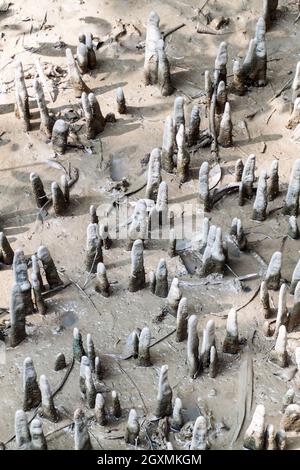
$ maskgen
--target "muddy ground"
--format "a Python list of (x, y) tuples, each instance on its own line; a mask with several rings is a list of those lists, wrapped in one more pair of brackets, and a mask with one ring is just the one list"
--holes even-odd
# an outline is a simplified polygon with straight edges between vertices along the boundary
[[(98, 206), (100, 213), (104, 204), (110, 204), (115, 196), (110, 183), (127, 176), (132, 186), (143, 177), (146, 167), (141, 161), (154, 147), (161, 146), (164, 120), (172, 111), (175, 96), (184, 95), (187, 117), (194, 103), (200, 102), (199, 92), (204, 90), (204, 70), (213, 70), (217, 49), (221, 40), (227, 40), (229, 53), (228, 74), (232, 74), (232, 57), (244, 57), (261, 11), (261, 0), (209, 1), (198, 17), (205, 24), (205, 14), (230, 17), (230, 21), (222, 36), (195, 33), (197, 11), (205, 2), (168, 0), (138, 1), (112, 0), (100, 3), (95, 0), (41, 0), (37, 3), (32, 0), (15, 0), (6, 13), (0, 13), (0, 175), (0, 223), (14, 249), (22, 248), (29, 257), (42, 244), (48, 246), (64, 281), (71, 279), (82, 288), (87, 278), (84, 268), (85, 245), (90, 203)], [(131, 253), (125, 250), (126, 241), (117, 241), (110, 250), (104, 251), (104, 260), (112, 286), (112, 296), (106, 299), (94, 291), (94, 278), (90, 279), (83, 293), (73, 284), (47, 300), (48, 310), (46, 317), (34, 315), (27, 319), (27, 339), (14, 349), (7, 348), (5, 365), (0, 365), (0, 441), (7, 442), (14, 435), (14, 414), (22, 405), (22, 365), (25, 357), (32, 356), (38, 375), (46, 374), (54, 390), (67, 371), (54, 372), (53, 367), (56, 354), (63, 351), (70, 362), (72, 355), (72, 333), (75, 326), (79, 328), (85, 340), (87, 333), (91, 333), (105, 369), (101, 388), (109, 404), (111, 389), (119, 391), (123, 413), (122, 418), (103, 427), (89, 421), (93, 448), (126, 449), (123, 436), (129, 408), (135, 407), (143, 424), (146, 415), (153, 417), (160, 366), (167, 363), (174, 399), (178, 395), (183, 401), (186, 421), (195, 420), (200, 411), (211, 414), (211, 444), (214, 449), (241, 448), (243, 435), (257, 403), (266, 406), (267, 422), (279, 427), (282, 395), (292, 386), (298, 394), (296, 378), (287, 382), (277, 375), (281, 371), (267, 360), (273, 342), (262, 334), (263, 318), (257, 293), (264, 264), (251, 254), (231, 253), (229, 264), (235, 275), (227, 269), (223, 281), (212, 285), (188, 273), (180, 258), (168, 258), (166, 241), (150, 242), (145, 254), (145, 265), (147, 274), (156, 267), (161, 256), (167, 259), (170, 281), (177, 274), (184, 295), (188, 298), (190, 313), (198, 314), (200, 331), (210, 318), (215, 319), (218, 351), (221, 361), (220, 372), (214, 380), (206, 372), (194, 381), (187, 376), (185, 343), (176, 343), (173, 334), (151, 349), (153, 366), (146, 369), (137, 366), (134, 359), (120, 361), (110, 354), (121, 355), (128, 335), (135, 327), (150, 326), (153, 343), (171, 332), (175, 326), (175, 318), (168, 314), (159, 323), (157, 319), (166, 301), (152, 295), (148, 288), (133, 294), (127, 291)], [(251, 220), (252, 201), (239, 208), (236, 195), (227, 196), (216, 205), (208, 217), (228, 234), (233, 216), (241, 218), (251, 247), (267, 264), (273, 252), (283, 247), (283, 278), (289, 282), (299, 255), (299, 241), (283, 238), (287, 233), (287, 219), (280, 211), (293, 161), (298, 157), (299, 145), (290, 141), (291, 131), (285, 128), (290, 110), (290, 88), (272, 100), (274, 96), (293, 75), (299, 57), (300, 23), (294, 23), (297, 13), (296, 2), (280, 1), (277, 19), (267, 34), (268, 61), (268, 83), (265, 88), (251, 88), (243, 98), (229, 93), (234, 125), (234, 147), (220, 150), (221, 180), (218, 187), (232, 181), (235, 161), (254, 153), (257, 158), (257, 176), (262, 169), (270, 170), (271, 160), (279, 161), (280, 196), (268, 206), (269, 216), (262, 224)], [(69, 45), (75, 54), (79, 32), (89, 31), (100, 40), (110, 34), (117, 19), (124, 21), (128, 33), (120, 39), (103, 46), (97, 51), (98, 67), (83, 78), (97, 96), (103, 113), (115, 112), (117, 121), (107, 125), (99, 140), (92, 142), (85, 141), (82, 119), (74, 123), (78, 135), (72, 134), (70, 142), (85, 149), (71, 147), (59, 162), (79, 168), (80, 176), (71, 193), (71, 204), (65, 217), (55, 217), (51, 209), (43, 223), (37, 220), (37, 210), (30, 190), (29, 175), (33, 171), (40, 175), (48, 192), (52, 181), (59, 181), (62, 171), (46, 163), (54, 157), (51, 146), (39, 133), (39, 117), (32, 86), (37, 58), (66, 70), (65, 49)], [(175, 90), (174, 95), (162, 99), (156, 87), (144, 87), (142, 71), (145, 51), (135, 48), (144, 39), (147, 16), (152, 9), (161, 17), (161, 30), (166, 31), (180, 24), (186, 25), (168, 37), (167, 48)], [(71, 427), (60, 428), (70, 424), (75, 409), (83, 406), (78, 383), (79, 366), (77, 362), (55, 402), (62, 414), (62, 421), (56, 424), (42, 420), (50, 449), (73, 449), (73, 432)], [(33, 130), (26, 133), (14, 115), (14, 62), (22, 59), (31, 102)], [(170, 203), (197, 202), (197, 173), (202, 162), (210, 158), (210, 149), (200, 149), (192, 154), (192, 179), (180, 187), (176, 176), (162, 175), (169, 185)], [(48, 101), (49, 109), (58, 117), (72, 111), (80, 115), (80, 102), (76, 100), (65, 76), (47, 82), (53, 87), (54, 103)], [(251, 302), (238, 313), (240, 335), (245, 341), (240, 353), (233, 357), (221, 355), (228, 309), (246, 304), (252, 298)], [(253, 360), (253, 381), (247, 392), (249, 404), (241, 433), (235, 442), (236, 432), (244, 404), (242, 364), (247, 357)], [(1, 267), (0, 276), (2, 322), (6, 322), (12, 279), (11, 267)], [(117, 114), (115, 92), (122, 85), (128, 106), (128, 115)], [(293, 350), (299, 343), (299, 332), (289, 334), (289, 350), (293, 361)], [(239, 282), (235, 277), (258, 273), (254, 280)], [(300, 448), (299, 438), (290, 438), (288, 448)], [(131, 204), (145, 196), (142, 190), (129, 198)], [(179, 443), (171, 436), (175, 448), (183, 448), (189, 441)], [(207, 128), (207, 120), (202, 113), (201, 129)], [(249, 136), (241, 124), (242, 119), (248, 124)], [(275, 305), (279, 294), (272, 293)], [(149, 447), (147, 438), (141, 446)], [(15, 448), (13, 440), (7, 448)]]

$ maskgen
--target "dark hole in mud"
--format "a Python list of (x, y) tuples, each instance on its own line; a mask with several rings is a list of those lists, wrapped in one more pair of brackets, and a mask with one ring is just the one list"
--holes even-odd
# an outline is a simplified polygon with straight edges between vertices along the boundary
[(123, 178), (128, 175), (128, 168), (129, 164), (128, 159), (126, 156), (121, 153), (117, 153), (110, 155), (110, 176), (113, 181), (119, 181)]
[(62, 316), (61, 314), (61, 324), (65, 327), (69, 327), (73, 325), (77, 322), (77, 317), (74, 312), (70, 311), (69, 312), (65, 312)]
[(12, 151), (16, 151), (19, 150), (20, 146), (19, 148), (19, 145), (14, 143), (13, 145), (12, 143), (11, 149)]
[(88, 24), (93, 24), (97, 25), (97, 33), (99, 29), (99, 33), (100, 32), (104, 35), (109, 33), (111, 31), (112, 27), (110, 23), (104, 19), (99, 17), (89, 16), (84, 17), (80, 18), (81, 21)]

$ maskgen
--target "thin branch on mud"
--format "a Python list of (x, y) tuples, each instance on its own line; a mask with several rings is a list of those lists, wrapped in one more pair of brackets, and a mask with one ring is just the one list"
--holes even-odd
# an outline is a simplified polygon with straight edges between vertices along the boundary
[(139, 395), (143, 405), (145, 413), (147, 414), (148, 412), (148, 410), (142, 395), (137, 385), (131, 377), (124, 368), (120, 365), (118, 361), (112, 357), (113, 359), (116, 363), (122, 372), (126, 375), (137, 391)]

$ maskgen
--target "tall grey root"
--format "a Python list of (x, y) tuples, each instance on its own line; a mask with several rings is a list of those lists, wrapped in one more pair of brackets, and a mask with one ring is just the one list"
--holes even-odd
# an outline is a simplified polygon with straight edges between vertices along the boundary
[(244, 168), (244, 165), (242, 159), (238, 159), (236, 162), (235, 167), (235, 180), (236, 182), (240, 182), (242, 180), (242, 176)]
[(41, 260), (45, 273), (48, 284), (50, 289), (52, 289), (60, 286), (63, 285), (63, 281), (60, 278), (53, 260), (49, 251), (47, 247), (43, 246), (40, 246), (37, 253), (38, 258)]
[(99, 219), (97, 213), (97, 207), (95, 205), (91, 205), (89, 209), (90, 219), (90, 223), (94, 223), (98, 224), (99, 223)]
[(176, 233), (174, 228), (172, 229), (170, 229), (169, 236), (168, 255), (171, 258), (176, 257), (177, 253), (176, 248), (177, 241), (176, 240)]
[(272, 424), (268, 424), (266, 429), (265, 436), (265, 449), (268, 450), (277, 450), (276, 438), (276, 434), (274, 426)]
[(280, 326), (283, 325), (281, 324), (286, 325), (288, 320), (287, 298), (287, 288), (286, 284), (282, 284), (280, 288), (278, 300), (278, 307), (276, 321), (275, 325), (274, 338), (276, 339), (278, 335)]
[(230, 106), (229, 102), (226, 102), (224, 111), (220, 124), (220, 128), (218, 140), (219, 144), (223, 147), (231, 147), (232, 145), (232, 129), (233, 127), (231, 119), (231, 113)]
[(43, 418), (45, 418), (51, 421), (56, 422), (59, 420), (59, 415), (57, 410), (54, 405), (53, 397), (48, 380), (45, 375), (41, 375), (39, 384), (40, 384), (41, 395), (42, 407), (42, 414)]
[(76, 56), (77, 60), (77, 63), (81, 73), (84, 74), (88, 71), (88, 51), (87, 47), (85, 43), (80, 42), (78, 46), (77, 47), (77, 52)]
[(201, 349), (201, 357), (200, 361), (201, 363), (200, 365), (204, 367), (209, 367), (210, 363), (210, 355), (211, 347), (216, 345), (215, 344), (215, 324), (213, 320), (209, 320), (206, 325), (206, 326), (203, 330), (203, 335)]
[(107, 423), (107, 415), (105, 405), (105, 401), (103, 396), (101, 393), (97, 393), (96, 397), (95, 408), (95, 416), (97, 423), (103, 426)]
[(162, 418), (166, 416), (170, 416), (172, 413), (172, 390), (169, 384), (168, 379), (168, 366), (164, 364), (161, 368), (158, 387), (157, 403), (156, 407), (155, 416), (159, 418)]
[(31, 446), (32, 450), (47, 450), (47, 444), (45, 436), (43, 430), (41, 421), (37, 418), (33, 419), (30, 425), (31, 442)]
[(3, 232), (0, 232), (0, 256), (1, 262), (2, 262), (7, 265), (12, 265), (14, 256), (14, 252), (6, 236)]
[(205, 85), (204, 85), (206, 100), (206, 109), (208, 110), (210, 108), (211, 100), (213, 92), (213, 86), (209, 70), (206, 70), (205, 73)]
[(291, 174), (288, 188), (284, 204), (283, 211), (284, 214), (298, 216), (299, 205), (300, 183), (300, 161), (299, 159), (294, 162)]
[(258, 183), (255, 201), (254, 201), (252, 217), (253, 220), (262, 221), (266, 220), (266, 213), (268, 200), (267, 197), (267, 173), (264, 169), (262, 171), (259, 178)]
[(105, 266), (103, 263), (98, 263), (97, 268), (96, 284), (95, 288), (96, 292), (100, 293), (101, 294), (105, 297), (109, 297), (110, 295), (110, 286), (109, 282), (107, 278), (107, 274)]
[(42, 287), (39, 280), (37, 276), (34, 272), (32, 272), (31, 279), (34, 296), (35, 307), (37, 312), (41, 315), (45, 315), (47, 310), (47, 306), (42, 295)]
[(217, 90), (216, 101), (216, 109), (215, 107), (216, 116), (218, 120), (217, 124), (219, 124), (220, 116), (223, 114), (227, 100), (227, 90), (226, 85), (224, 81), (220, 81), (218, 84)]
[(123, 87), (118, 87), (116, 93), (116, 98), (118, 110), (119, 115), (120, 114), (126, 114), (127, 112), (126, 102), (123, 89), (121, 88)]
[(270, 176), (270, 180), (268, 190), (268, 199), (269, 201), (273, 201), (277, 196), (279, 192), (279, 183), (278, 166), (278, 162), (277, 160), (273, 160), (271, 166)]
[(118, 392), (114, 390), (113, 389), (111, 396), (112, 394), (112, 417), (113, 415), (116, 419), (117, 418), (121, 417), (122, 413), (120, 401)]
[(220, 44), (216, 58), (215, 63), (215, 72), (218, 72), (219, 80), (219, 81), (223, 81), (226, 86), (227, 80), (227, 62), (228, 58), (227, 49), (227, 43), (223, 41)]
[[(129, 227), (128, 232), (127, 249), (131, 251), (133, 243), (136, 240), (143, 240), (141, 241), (147, 240), (148, 232), (148, 227), (147, 206), (145, 200), (141, 199), (136, 203), (132, 217), (132, 221)], [(153, 219), (152, 221), (151, 221), (153, 226)]]
[(226, 328), (226, 336), (223, 345), (223, 352), (231, 354), (237, 354), (239, 350), (238, 324), (237, 321), (237, 313), (236, 309), (232, 308), (229, 312), (228, 314)]
[(263, 313), (264, 318), (266, 319), (270, 318), (271, 314), (272, 314), (272, 310), (270, 306), (270, 303), (269, 294), (266, 281), (262, 281), (260, 288), (260, 300), (262, 305)]
[(176, 141), (178, 150), (177, 155), (177, 171), (179, 178), (180, 183), (183, 183), (187, 181), (189, 177), (190, 156), (186, 146), (186, 139), (184, 126), (185, 125), (181, 124), (176, 135)]
[(29, 99), (24, 77), (24, 73), (22, 64), (19, 60), (16, 65), (15, 70), (15, 114), (17, 118), (21, 120), (25, 131), (29, 131), (31, 128), (30, 120)]
[(156, 204), (155, 208), (161, 220), (159, 221), (160, 225), (164, 225), (165, 224), (165, 220), (168, 214), (168, 186), (166, 182), (162, 181), (159, 186)]
[(199, 356), (199, 340), (197, 328), (198, 323), (198, 319), (196, 315), (191, 315), (188, 320), (187, 337), (187, 361), (189, 376), (194, 379), (198, 374), (200, 365)]
[(96, 67), (97, 63), (96, 51), (95, 50), (93, 46), (93, 35), (90, 33), (86, 33), (85, 36), (85, 43), (87, 47), (88, 53), (88, 66), (90, 69), (94, 69)]
[(148, 168), (148, 176), (146, 190), (146, 198), (156, 200), (158, 192), (159, 185), (161, 182), (161, 152), (159, 148), (156, 148), (151, 151)]
[(69, 204), (70, 200), (69, 182), (68, 178), (66, 174), (62, 174), (60, 179), (62, 192), (64, 197), (65, 203), (67, 205)]
[[(86, 399), (87, 392), (86, 383), (86, 370), (91, 368), (90, 367), (90, 362), (87, 356), (82, 356), (80, 361), (79, 378), (79, 386), (81, 394), (82, 399)], [(75, 357), (74, 353), (73, 351), (73, 356), (75, 360)]]
[(287, 336), (286, 327), (282, 324), (279, 329), (278, 336), (276, 341), (275, 348), (271, 351), (270, 356), (270, 361), (273, 362), (282, 368), (287, 367), (288, 363), (287, 348)]
[(30, 176), (30, 180), (32, 188), (32, 190), (36, 203), (37, 207), (41, 208), (48, 202), (48, 198), (45, 192), (43, 184), (41, 178), (35, 173), (31, 173)]
[(203, 203), (204, 207), (204, 211), (208, 212), (209, 210), (210, 212), (210, 205), (209, 184), (209, 163), (206, 161), (204, 161), (201, 166), (199, 172), (199, 194), (200, 202)]
[(27, 261), (24, 254), (23, 250), (17, 249), (14, 254), (13, 265), (13, 270), (14, 282), (20, 285), (24, 301), (24, 304), (26, 315), (29, 315), (33, 313), (34, 309), (31, 292), (31, 285), (28, 278), (28, 270)]
[(206, 276), (213, 273), (224, 273), (225, 263), (226, 257), (222, 237), (222, 231), (220, 227), (211, 226), (209, 230), (208, 239), (207, 245), (204, 251), (203, 258), (203, 264), (200, 272), (201, 276)]
[(174, 152), (175, 134), (174, 121), (172, 116), (167, 116), (164, 127), (162, 147), (161, 156), (161, 160), (162, 168), (169, 173), (172, 173), (174, 168), (174, 163), (173, 158)]
[(87, 228), (87, 237), (86, 250), (85, 269), (87, 272), (96, 273), (97, 271), (97, 267), (98, 263), (102, 263), (103, 259), (101, 243), (101, 238), (100, 240), (98, 225), (96, 224), (89, 224)]
[(20, 450), (31, 450), (31, 438), (29, 430), (28, 422), (26, 413), (22, 410), (17, 410), (15, 414), (15, 432), (17, 448)]
[(53, 182), (51, 186), (52, 199), (54, 212), (57, 216), (63, 215), (65, 213), (67, 206), (63, 191), (60, 187), (57, 182)]
[(255, 410), (250, 424), (245, 433), (244, 440), (244, 447), (251, 450), (262, 450), (264, 445), (265, 431), (265, 407), (262, 405), (258, 405)]
[(158, 57), (158, 77), (157, 82), (162, 96), (168, 96), (172, 94), (174, 90), (172, 83), (170, 70), (170, 66), (167, 55), (165, 49), (165, 42), (163, 39), (159, 39), (157, 43), (156, 49)]
[(210, 226), (209, 219), (206, 217), (205, 216), (202, 223), (201, 232), (201, 240), (199, 244), (199, 250), (201, 254), (203, 254), (207, 245), (208, 241), (208, 236), (210, 228)]
[(183, 408), (182, 400), (181, 399), (177, 397), (175, 400), (172, 416), (170, 420), (171, 428), (176, 430), (179, 431), (183, 425), (184, 421), (182, 408)]
[(86, 92), (83, 92), (81, 98), (82, 106), (86, 122), (87, 139), (95, 139), (99, 133), (103, 132), (105, 125), (105, 120), (103, 116), (101, 111), (100, 106), (94, 94), (92, 93), (87, 94)]
[(145, 47), (144, 75), (145, 85), (153, 85), (157, 84), (158, 80), (158, 67), (159, 61), (157, 48), (158, 42), (161, 38), (161, 35), (159, 27), (160, 19), (158, 15), (153, 11), (151, 11), (148, 18), (146, 38)]
[(92, 374), (90, 367), (87, 367), (85, 373), (85, 384), (86, 394), (87, 404), (90, 409), (94, 409), (95, 408), (96, 394), (97, 394), (93, 379)]
[(184, 98), (178, 95), (175, 99), (174, 103), (173, 120), (174, 118), (175, 135), (176, 135), (181, 124), (185, 125), (184, 105)]
[(156, 280), (155, 273), (154, 271), (150, 271), (149, 276), (149, 283), (150, 291), (154, 294), (155, 294)]
[(174, 277), (171, 284), (168, 295), (167, 299), (168, 305), (172, 312), (175, 314), (177, 313), (178, 306), (182, 296), (182, 293), (179, 287), (179, 281), (177, 277)]
[(200, 128), (200, 112), (199, 107), (198, 105), (194, 105), (191, 112), (188, 130), (187, 133), (187, 138), (188, 146), (190, 147), (197, 144), (199, 138)]
[(93, 119), (93, 123), (92, 132), (95, 136), (102, 132), (103, 132), (104, 128), (105, 128), (106, 120), (102, 113), (100, 105), (94, 93), (92, 93), (92, 92), (88, 94), (88, 100), (91, 108)]
[(106, 250), (110, 249), (112, 245), (112, 240), (110, 236), (107, 223), (103, 224), (100, 224), (99, 229), (99, 234), (102, 241), (103, 247)]
[(52, 135), (52, 131), (54, 123), (53, 119), (51, 118), (50, 118), (45, 98), (42, 86), (39, 80), (35, 79), (33, 83), (33, 87), (35, 92), (35, 95), (40, 114), (40, 131), (44, 134), (45, 134), (48, 139), (50, 139)]
[(209, 375), (211, 378), (215, 378), (218, 372), (218, 356), (217, 351), (215, 346), (213, 344), (210, 349), (210, 355), (209, 362), (210, 360), (209, 369)]
[(69, 131), (69, 124), (65, 121), (62, 119), (58, 119), (55, 123), (53, 127), (52, 134), (52, 141), (51, 139), (53, 150), (56, 152), (60, 154), (64, 154), (66, 150)]
[(245, 77), (243, 71), (242, 65), (238, 59), (235, 59), (233, 63), (233, 86), (234, 90), (238, 95), (243, 96), (245, 92)]
[(94, 343), (92, 339), (92, 338), (91, 334), (87, 334), (87, 353), (90, 364), (90, 367), (93, 372), (95, 371), (95, 359), (96, 355)]
[(93, 448), (91, 444), (85, 415), (83, 409), (76, 409), (74, 413), (74, 445), (75, 443), (74, 450), (89, 450)]
[(253, 186), (255, 178), (255, 168), (256, 158), (254, 154), (251, 154), (248, 158), (245, 164), (243, 172), (241, 181), (243, 186), (244, 196), (250, 199), (252, 197), (253, 191)]
[(78, 361), (79, 362), (81, 362), (81, 358), (86, 355), (85, 352), (83, 345), (82, 338), (82, 336), (78, 328), (74, 328), (73, 333), (73, 353), (74, 359)]
[(15, 283), (12, 288), (11, 294), (10, 307), (10, 321), (11, 325), (10, 332), (10, 347), (16, 347), (20, 343), (26, 338), (26, 334), (25, 321), (26, 311), (24, 297), (23, 293), (19, 284)]
[(144, 288), (145, 286), (145, 272), (144, 267), (143, 246), (143, 242), (140, 240), (136, 240), (133, 244), (131, 254), (131, 272), (129, 278), (129, 286), (128, 288), (130, 292), (135, 292)]
[(258, 86), (265, 86), (267, 83), (267, 56), (265, 35), (266, 33), (266, 26), (264, 18), (260, 17), (257, 23), (255, 36), (256, 46), (256, 57), (255, 78)]
[(183, 297), (182, 297), (178, 305), (176, 321), (176, 342), (180, 342), (184, 341), (187, 337), (188, 314), (188, 309), (187, 298)]
[(156, 280), (155, 295), (160, 296), (158, 297), (166, 298), (168, 295), (168, 272), (166, 263), (165, 259), (161, 258), (159, 262), (156, 272)]
[(250, 41), (247, 53), (243, 63), (242, 68), (241, 74), (246, 80), (251, 82), (255, 86), (265, 86), (267, 83), (266, 72), (267, 74), (267, 61), (266, 42), (265, 38), (266, 28), (264, 17), (260, 17), (257, 23), (255, 37), (252, 39)]
[(293, 239), (295, 239), (295, 240), (299, 238), (299, 229), (297, 221), (297, 218), (294, 216), (290, 216), (288, 222), (288, 236)]
[(241, 220), (237, 218), (233, 218), (231, 227), (230, 231), (230, 234), (237, 245), (241, 251), (246, 251), (248, 242), (245, 234), (244, 231)]
[(265, 279), (267, 288), (269, 290), (278, 290), (280, 285), (281, 273), (282, 257), (282, 253), (280, 252), (275, 252), (272, 256), (268, 267)]
[(288, 331), (290, 332), (300, 325), (300, 281), (299, 281), (296, 286), (294, 293), (293, 306), (288, 319)]
[(191, 443), (190, 450), (205, 450), (209, 449), (208, 433), (208, 429), (206, 419), (204, 416), (199, 416), (196, 420), (194, 425), (192, 439)]
[(71, 49), (67, 48), (66, 51), (66, 56), (68, 71), (68, 76), (69, 82), (71, 86), (72, 87), (76, 98), (80, 98), (82, 94), (82, 92), (90, 92), (89, 88), (87, 86), (84, 82), (81, 76), (80, 72), (76, 63), (73, 56)]
[(32, 270), (32, 274), (38, 279), (40, 287), (42, 291), (45, 290), (44, 287), (42, 278), (40, 270), (40, 266), (38, 258), (36, 254), (35, 254), (31, 256), (31, 261), (32, 265), (31, 266)]
[(139, 338), (141, 331), (138, 329), (134, 329), (130, 334), (127, 339), (127, 341), (125, 347), (124, 355), (127, 357), (128, 356), (136, 358), (138, 357), (139, 347)]
[(287, 442), (285, 430), (281, 429), (276, 433), (276, 442), (278, 450), (285, 450), (286, 448)]
[(141, 332), (139, 339), (138, 350), (138, 360), (139, 366), (148, 367), (152, 365), (150, 354), (151, 333), (148, 327), (144, 327)]
[(27, 357), (24, 361), (23, 366), (23, 391), (24, 395), (23, 404), (23, 410), (28, 411), (40, 405), (41, 399), (41, 392), (37, 381), (37, 377), (33, 362), (31, 358)]
[(129, 413), (128, 419), (125, 432), (125, 442), (130, 444), (132, 445), (136, 445), (138, 437), (139, 437), (140, 429), (139, 420), (138, 422), (137, 414), (135, 409), (131, 409)]

